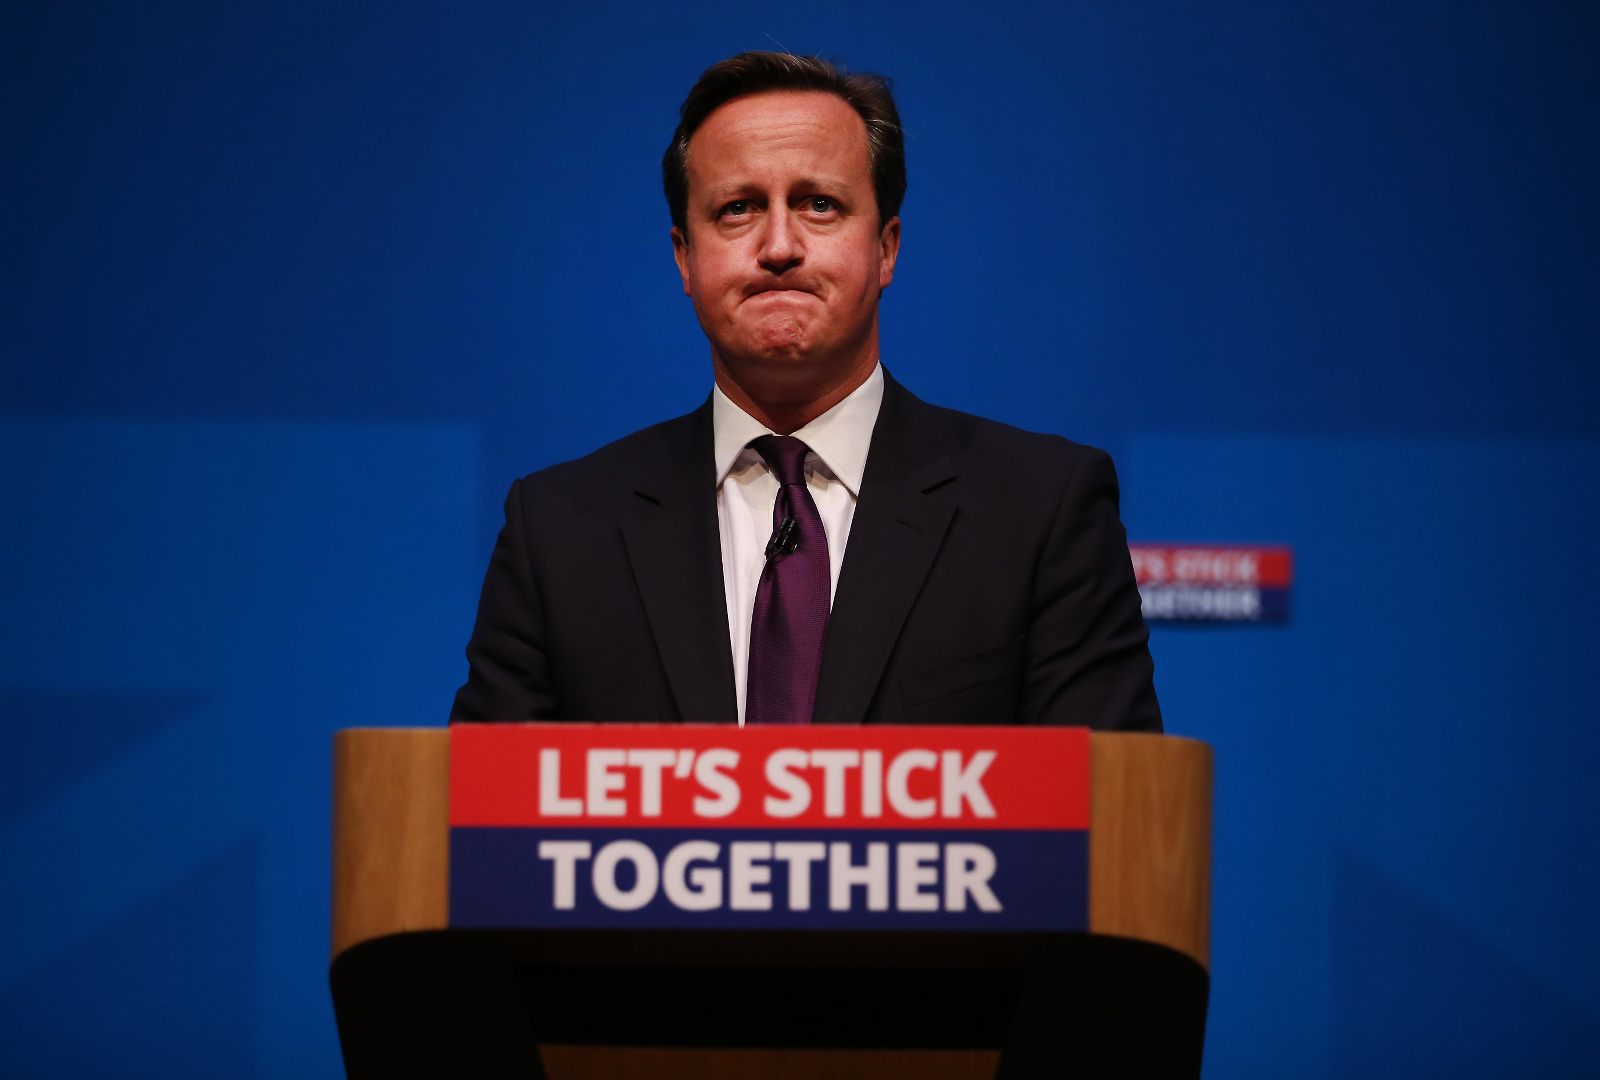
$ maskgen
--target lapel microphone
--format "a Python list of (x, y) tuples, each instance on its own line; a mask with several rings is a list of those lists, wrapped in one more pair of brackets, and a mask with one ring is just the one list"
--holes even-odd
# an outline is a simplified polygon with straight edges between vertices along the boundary
[(771, 536), (765, 550), (765, 555), (769, 559), (778, 553), (785, 554), (792, 554), (797, 550), (799, 543), (798, 525), (794, 518), (785, 518)]

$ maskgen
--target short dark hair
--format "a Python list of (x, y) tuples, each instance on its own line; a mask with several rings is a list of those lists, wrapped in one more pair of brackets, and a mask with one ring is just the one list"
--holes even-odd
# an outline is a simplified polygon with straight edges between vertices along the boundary
[(898, 214), (906, 189), (904, 137), (889, 78), (871, 73), (849, 73), (824, 58), (767, 51), (747, 51), (710, 67), (701, 74), (679, 109), (680, 121), (662, 161), (663, 184), (673, 223), (687, 236), (688, 154), (691, 136), (712, 112), (732, 99), (749, 94), (775, 90), (815, 90), (833, 94), (852, 106), (866, 124), (869, 167), (881, 225)]

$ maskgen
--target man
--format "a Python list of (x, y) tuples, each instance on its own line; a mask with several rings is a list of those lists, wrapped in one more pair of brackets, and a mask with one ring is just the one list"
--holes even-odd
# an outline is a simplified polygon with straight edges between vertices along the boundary
[(452, 721), (592, 720), (769, 723), (1047, 723), (1161, 731), (1140, 601), (1120, 521), (1115, 471), (1104, 452), (922, 403), (879, 365), (878, 301), (896, 266), (905, 180), (902, 130), (886, 79), (843, 73), (818, 59), (753, 51), (708, 68), (689, 94), (663, 167), (674, 251), (686, 294), (710, 343), (715, 389), (700, 409), (514, 483), (468, 649), (470, 676), (457, 695)]

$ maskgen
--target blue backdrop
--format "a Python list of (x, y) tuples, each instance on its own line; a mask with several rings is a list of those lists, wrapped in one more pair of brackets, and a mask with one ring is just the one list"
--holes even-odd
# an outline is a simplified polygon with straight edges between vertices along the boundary
[(1600, 1024), (1599, 730), (1593, 687), (1600, 501), (1600, 6), (1539, 0), (1347, 2), (1116, 0), (1029, 5), (852, 1), (773, 12), (679, 3), (6, 1), (0, 17), (0, 1074), (31, 1077), (298, 1078), (340, 1075), (325, 988), (329, 734), (349, 724), (438, 724), (446, 717), (500, 500), (511, 478), (695, 406), (710, 389), (706, 348), (676, 281), (656, 168), (683, 93), (703, 66), (745, 47), (818, 51), (894, 75), (910, 138), (904, 253), (884, 310), (885, 362), (923, 398), (1108, 447), (1118, 459), (1134, 539), (1292, 543), (1299, 557), (1295, 615), (1286, 627), (1157, 629), (1153, 645), (1169, 728), (1218, 747), (1214, 988), (1207, 1076), (1253, 1078), (1590, 1076)]

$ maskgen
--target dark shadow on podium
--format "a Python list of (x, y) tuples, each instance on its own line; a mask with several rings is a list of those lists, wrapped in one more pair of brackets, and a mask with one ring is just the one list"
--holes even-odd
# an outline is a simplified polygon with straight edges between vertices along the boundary
[[(723, 1048), (730, 1051), (794, 1050), (818, 1078), (818, 1052), (944, 1051), (912, 1059), (925, 1065), (894, 1070), (894, 1076), (965, 1077), (999, 1051), (998, 1080), (1052, 1077), (1194, 1080), (1200, 1073), (1209, 980), (1204, 967), (1177, 950), (1130, 939), (1085, 934), (831, 931), (441, 930), (392, 935), (357, 944), (335, 959), (330, 977), (347, 1072), (351, 1080), (457, 1077), (578, 1080), (583, 1054), (546, 1052), (558, 1048)], [(665, 1055), (649, 1075), (710, 1078), (702, 1057)], [(718, 1076), (774, 1077), (773, 1069), (744, 1074), (735, 1068)], [(925, 1064), (959, 1057), (964, 1072)], [(660, 1064), (672, 1060), (701, 1063), (683, 1072)], [(791, 1060), (782, 1075), (802, 1075)]]

